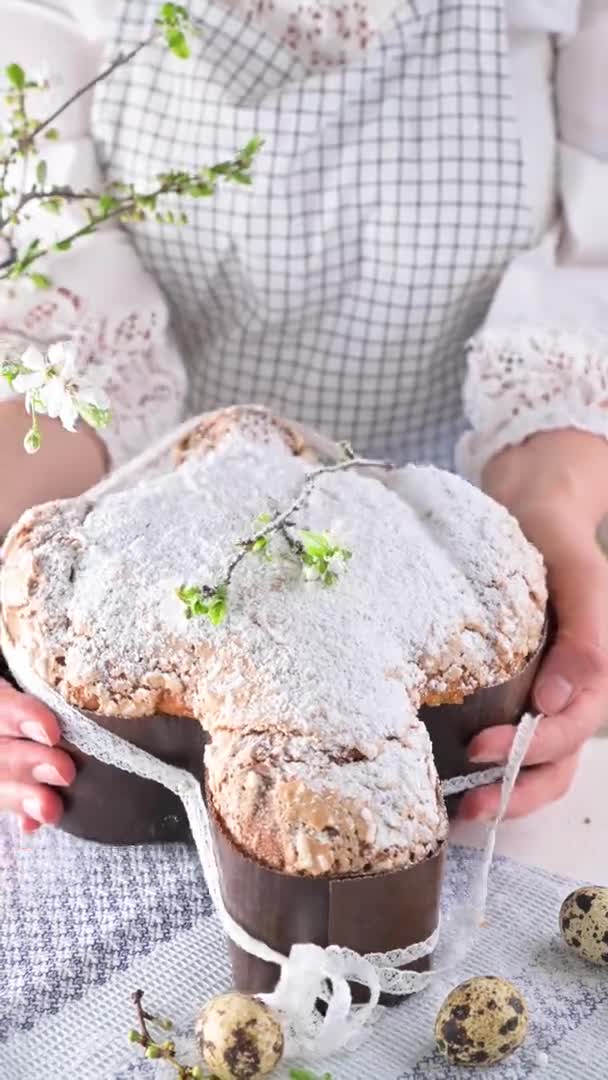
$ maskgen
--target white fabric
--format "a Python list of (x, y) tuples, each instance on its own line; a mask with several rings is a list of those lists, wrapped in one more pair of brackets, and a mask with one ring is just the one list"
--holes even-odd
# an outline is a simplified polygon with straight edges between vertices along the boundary
[[(0, 1075), (7, 1080), (28, 1080), (40, 1073), (50, 1080), (65, 1080), (67, 1061), (72, 1075), (92, 1080), (164, 1080), (165, 1071), (154, 1062), (146, 1062), (140, 1049), (127, 1042), (126, 1035), (135, 1018), (129, 995), (140, 986), (150, 1010), (172, 1018), (181, 1061), (195, 1062), (192, 1032), (197, 1011), (212, 995), (230, 988), (231, 978), (223, 932), (217, 917), (211, 913), (195, 850), (182, 845), (115, 848), (83, 842), (49, 828), (24, 838), (11, 816), (0, 816), (0, 922), (3, 948), (0, 952), (1, 1014)], [(560, 941), (555, 920), (562, 900), (577, 884), (501, 857), (493, 867), (486, 922), (466, 959), (451, 974), (395, 1008), (379, 1009), (372, 1036), (351, 1052), (342, 1051), (320, 1065), (312, 1059), (285, 1062), (275, 1080), (288, 1080), (290, 1067), (297, 1065), (340, 1080), (462, 1080), (464, 1070), (449, 1066), (434, 1050), (433, 1025), (439, 1004), (453, 986), (472, 975), (495, 974), (514, 981), (527, 999), (533, 1018), (525, 1047), (488, 1075), (504, 1080), (605, 1080), (608, 1054), (608, 983), (603, 970), (586, 965)], [(445, 873), (443, 903), (446, 926), (478, 864), (478, 853), (451, 844)], [(538, 1068), (544, 1054), (547, 1068)]]
[[(532, 214), (532, 236), (539, 237), (551, 224), (559, 204), (562, 208), (548, 260), (543, 245), (522, 260), (515, 257), (504, 281), (501, 304), (488, 316), (493, 342), (498, 341), (505, 325), (519, 319), (538, 340), (538, 328), (548, 330), (551, 341), (561, 328), (584, 339), (590, 328), (597, 341), (605, 327), (604, 298), (608, 260), (608, 221), (602, 209), (607, 178), (608, 123), (605, 107), (608, 10), (602, 0), (507, 0), (514, 85), (524, 149)], [(116, 421), (107, 434), (113, 461), (125, 460), (173, 424), (187, 405), (184, 374), (178, 352), (168, 333), (167, 305), (156, 284), (144, 273), (119, 231), (111, 229), (51, 263), (51, 272), (59, 287), (49, 295), (0, 301), (0, 327), (44, 339), (74, 333), (88, 355), (113, 364), (116, 375), (111, 387)], [(60, 96), (77, 87), (99, 62), (99, 44), (110, 31), (113, 4), (91, 0), (76, 3), (69, 0), (0, 0), (3, 33), (0, 48), (2, 64), (16, 58), (29, 67), (45, 66), (52, 55), (52, 74), (61, 76)], [(472, 438), (463, 445), (460, 463), (476, 476), (491, 453), (537, 429), (569, 422), (569, 403), (550, 418), (540, 402), (526, 408), (528, 424), (497, 422), (490, 403), (482, 395)], [(91, 175), (88, 99), (61, 123), (64, 139), (48, 155), (52, 180), (83, 184)], [(308, 19), (316, 6), (284, 2), (273, 9), (288, 20), (299, 7)], [(597, 402), (575, 419), (578, 425), (597, 432)], [(374, 7), (375, 28), (395, 5), (390, 1)], [(568, 276), (561, 286), (562, 268), (589, 267), (590, 274)], [(546, 297), (568, 295), (567, 311)], [(476, 401), (474, 376), (469, 377), (467, 399)], [(523, 295), (531, 297), (524, 312), (520, 301)], [(597, 358), (606, 364), (605, 345)], [(482, 339), (482, 352), (491, 352)], [(557, 117), (552, 106), (555, 92)]]

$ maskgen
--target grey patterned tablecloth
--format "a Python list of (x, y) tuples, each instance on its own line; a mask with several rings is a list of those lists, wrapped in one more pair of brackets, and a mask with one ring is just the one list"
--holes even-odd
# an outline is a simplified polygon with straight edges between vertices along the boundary
[[(214, 992), (230, 985), (230, 976), (221, 932), (212, 910), (195, 852), (184, 846), (116, 849), (76, 841), (52, 829), (24, 839), (10, 819), (0, 817), (0, 1080), (114, 1080), (175, 1075), (143, 1060), (125, 1038), (132, 1021), (129, 992), (142, 985), (152, 1003), (176, 1020), (178, 1034), (186, 1038), (197, 1006)], [(605, 1080), (608, 1076), (608, 971), (587, 966), (563, 947), (556, 931), (557, 910), (572, 883), (500, 858), (493, 868), (488, 920), (466, 962), (445, 983), (411, 999), (399, 1008), (382, 1012), (367, 1042), (354, 1052), (324, 1064), (337, 1080), (456, 1080), (464, 1074), (445, 1065), (433, 1052), (432, 1027), (437, 1005), (449, 986), (472, 974), (490, 973), (508, 976), (522, 988), (532, 1009), (532, 1027), (526, 1047), (508, 1062), (491, 1071), (496, 1080), (518, 1080), (539, 1075), (551, 1080)], [(474, 851), (457, 847), (450, 852), (444, 896), (447, 909), (461, 896), (478, 856)]]

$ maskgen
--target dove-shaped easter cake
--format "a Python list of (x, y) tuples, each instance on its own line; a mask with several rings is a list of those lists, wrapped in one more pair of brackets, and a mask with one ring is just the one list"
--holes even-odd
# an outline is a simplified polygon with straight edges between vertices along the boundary
[[(203, 418), (176, 447), (174, 468), (119, 492), (52, 503), (27, 512), (8, 535), (2, 573), (2, 616), (6, 632), (35, 668), (69, 702), (102, 718), (188, 717), (202, 725), (209, 739), (205, 754), (206, 790), (226, 833), (239, 849), (266, 867), (291, 874), (314, 876), (370, 874), (411, 866), (436, 852), (446, 836), (447, 820), (427, 729), (418, 714), (422, 705), (458, 704), (474, 692), (505, 683), (522, 670), (540, 645), (547, 595), (542, 560), (508, 512), (458, 477), (430, 467), (386, 470), (354, 466), (321, 473), (307, 486), (311, 471), (338, 460), (338, 449), (257, 407), (234, 408)], [(270, 522), (297, 501), (301, 502), (280, 527), (249, 547), (224, 586), (231, 561)]]

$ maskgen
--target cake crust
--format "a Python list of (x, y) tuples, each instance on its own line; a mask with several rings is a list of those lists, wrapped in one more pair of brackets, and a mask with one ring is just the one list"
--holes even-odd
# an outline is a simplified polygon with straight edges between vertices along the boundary
[(305, 581), (289, 559), (244, 558), (231, 584), (229, 616), (218, 628), (205, 619), (186, 620), (175, 590), (182, 584), (214, 585), (223, 578), (229, 558), (260, 514), (290, 505), (315, 461), (337, 459), (337, 447), (259, 408), (232, 408), (200, 419), (177, 447), (174, 471), (119, 492), (49, 504), (26, 513), (6, 538), (1, 582), (3, 624), (12, 641), (26, 652), (32, 665), (69, 703), (104, 716), (148, 717), (156, 713), (192, 717), (203, 725), (212, 739), (206, 753), (207, 782), (216, 811), (239, 846), (270, 867), (304, 875), (364, 873), (397, 868), (429, 856), (446, 837), (447, 823), (427, 732), (416, 716), (421, 705), (457, 701), (481, 688), (502, 683), (518, 672), (538, 646), (544, 621), (546, 590), (543, 563), (508, 512), (459, 478), (430, 467), (407, 467), (380, 477), (353, 470), (321, 476), (297, 518), (296, 527), (331, 532), (353, 553), (346, 571), (330, 589)]

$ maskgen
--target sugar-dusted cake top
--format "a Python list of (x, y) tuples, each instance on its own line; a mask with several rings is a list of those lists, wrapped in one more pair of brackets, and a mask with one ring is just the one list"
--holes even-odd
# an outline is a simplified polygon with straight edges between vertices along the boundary
[[(302, 566), (280, 534), (272, 535), (270, 560), (252, 552), (242, 559), (230, 581), (227, 616), (218, 627), (204, 616), (187, 619), (176, 590), (183, 585), (215, 588), (223, 580), (240, 542), (254, 533), (259, 515), (275, 513), (293, 503), (312, 465), (288, 429), (263, 413), (237, 409), (186, 445), (178, 468), (122, 492), (52, 504), (27, 513), (8, 537), (2, 579), (2, 610), (6, 628), (34, 665), (71, 703), (106, 715), (147, 716), (160, 712), (196, 716), (213, 737), (208, 769), (218, 762), (222, 778), (245, 761), (237, 743), (245, 736), (308, 740), (312, 753), (290, 763), (278, 754), (273, 783), (296, 777), (311, 791), (321, 788), (365, 808), (366, 789), (376, 837), (386, 800), (379, 797), (378, 761), (394, 761), (386, 752), (392, 740), (411, 750), (411, 765), (422, 779), (404, 808), (440, 832), (443, 820), (427, 734), (415, 717), (424, 701), (456, 700), (480, 687), (497, 684), (519, 670), (540, 641), (546, 598), (542, 561), (508, 513), (461, 479), (432, 468), (408, 468), (384, 475), (353, 470), (321, 475), (288, 526), (292, 540), (303, 530), (326, 533), (352, 558), (336, 561), (336, 582), (329, 587), (303, 578)], [(342, 763), (363, 762), (362, 770), (319, 769), (315, 753)], [(212, 788), (219, 793), (221, 777), (209, 775)], [(226, 747), (226, 736), (235, 740), (232, 754)], [(283, 865), (296, 865), (284, 850)]]

